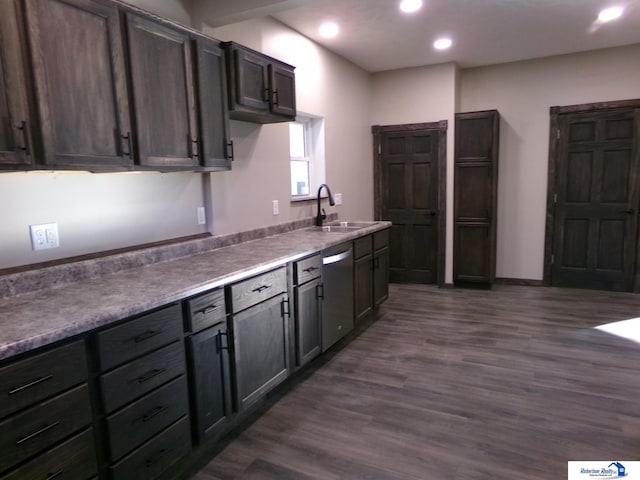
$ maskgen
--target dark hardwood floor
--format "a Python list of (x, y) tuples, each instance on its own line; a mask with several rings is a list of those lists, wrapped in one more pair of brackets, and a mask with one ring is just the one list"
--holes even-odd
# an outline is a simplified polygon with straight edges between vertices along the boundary
[(226, 444), (223, 450), (192, 479), (196, 480), (307, 480), (544, 479), (567, 478), (567, 460), (640, 460), (640, 344), (592, 329), (596, 325), (640, 316), (640, 295), (567, 289), (497, 285), (493, 290), (439, 289), (433, 286), (391, 285), (390, 299), (382, 306), (375, 320), (346, 346), (335, 349), (278, 392), (267, 411)]

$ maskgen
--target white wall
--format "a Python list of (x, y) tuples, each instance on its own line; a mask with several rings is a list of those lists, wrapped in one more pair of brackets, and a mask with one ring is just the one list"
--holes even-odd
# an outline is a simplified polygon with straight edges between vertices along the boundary
[(640, 44), (636, 45), (472, 69), (462, 70), (460, 80), (460, 111), (499, 109), (501, 116), (498, 208), (497, 277), (541, 280), (543, 275), (544, 245), (549, 140), (549, 107), (614, 100), (640, 98)]
[[(296, 66), (296, 98), (298, 111), (325, 117), (326, 180), (333, 193), (343, 193), (343, 206), (325, 207), (328, 212), (336, 211), (342, 219), (373, 219), (373, 170), (370, 123), (371, 80), (369, 74), (271, 18), (264, 18), (213, 29), (205, 27), (204, 32), (224, 41), (232, 40)], [(288, 124), (259, 125), (232, 120), (231, 129), (236, 158), (231, 171), (210, 175), (213, 213), (213, 234), (223, 234), (315, 215), (316, 202), (290, 202)], [(279, 200), (280, 215), (272, 215), (272, 200)]]
[(457, 99), (458, 69), (454, 63), (390, 71), (373, 74), (372, 102), (372, 125), (388, 125), (432, 122), (448, 120), (447, 139), (447, 172), (446, 187), (447, 208), (446, 214), (447, 222), (446, 241), (445, 282), (452, 283), (453, 205), (453, 164), (456, 103)]

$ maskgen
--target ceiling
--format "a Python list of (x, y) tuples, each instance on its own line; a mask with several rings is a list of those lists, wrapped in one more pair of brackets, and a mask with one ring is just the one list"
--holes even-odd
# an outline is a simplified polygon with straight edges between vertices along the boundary
[[(221, 25), (260, 16), (269, 15), (368, 71), (373, 72), (450, 62), (455, 62), (464, 68), (640, 43), (640, 0), (423, 0), (423, 8), (415, 14), (404, 14), (398, 8), (399, 0), (278, 0), (194, 0), (205, 20), (215, 25)], [(625, 13), (622, 18), (606, 24), (598, 24), (596, 20), (599, 10), (614, 5), (625, 6)], [(336, 38), (324, 39), (318, 33), (318, 26), (325, 20), (335, 21), (340, 27), (340, 32)], [(449, 51), (437, 51), (432, 48), (433, 41), (440, 36), (449, 36), (454, 42)]]

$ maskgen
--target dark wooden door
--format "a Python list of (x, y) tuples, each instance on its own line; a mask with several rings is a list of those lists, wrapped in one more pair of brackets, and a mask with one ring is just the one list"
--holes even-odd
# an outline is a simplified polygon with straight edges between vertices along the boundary
[(26, 13), (33, 71), (41, 129), (41, 138), (44, 162), (49, 165), (96, 165), (129, 165), (131, 161), (126, 137), (130, 131), (122, 46), (117, 7), (113, 4), (96, 0), (26, 0)]
[(283, 312), (284, 297), (277, 296), (233, 316), (233, 330), (234, 360), (237, 408), (241, 409), (259, 399), (288, 376), (288, 360), (289, 356), (287, 339), (288, 331), (286, 316)]
[(553, 261), (551, 269), (551, 284), (559, 286), (631, 291), (633, 284), (638, 214), (638, 192), (639, 164), (638, 141), (640, 129), (640, 108), (560, 115), (559, 121), (559, 160), (557, 169), (554, 217)]
[(401, 283), (440, 283), (438, 268), (441, 258), (439, 249), (440, 231), (440, 170), (443, 156), (440, 151), (440, 146), (442, 129), (434, 128), (413, 128), (412, 127), (401, 128), (387, 127), (373, 127), (378, 150), (377, 209), (377, 218), (393, 222), (389, 236), (390, 249), (389, 270), (389, 281)]
[(293, 70), (276, 64), (270, 64), (269, 69), (271, 91), (270, 100), (270, 107), (272, 112), (281, 115), (295, 117), (296, 113), (295, 80), (295, 75)]
[(7, 0), (0, 3), (0, 165), (22, 165), (30, 163), (29, 151), (29, 119), (27, 111), (26, 92), (24, 77), (23, 50), (26, 44), (18, 25), (22, 25), (20, 12), (16, 0)]
[(321, 307), (322, 303), (321, 292), (322, 287), (320, 278), (313, 280), (295, 288), (295, 311), (296, 333), (296, 361), (298, 366), (302, 366), (320, 354), (321, 350), (321, 330), (322, 324)]
[(495, 110), (456, 114), (454, 169), (454, 224), (453, 279), (456, 285), (475, 285), (490, 286), (495, 276), (498, 170), (499, 132), (499, 113)]
[(229, 154), (229, 134), (225, 54), (216, 42), (199, 38), (196, 41), (198, 115), (199, 123), (199, 153), (202, 166), (229, 169), (231, 161)]
[(128, 41), (130, 57), (130, 70), (133, 93), (136, 128), (136, 141), (140, 165), (148, 166), (195, 166), (199, 165), (197, 131), (195, 123), (195, 106), (192, 71), (191, 44), (188, 32), (171, 28), (144, 17), (128, 13), (127, 18)]
[(269, 63), (268, 59), (244, 50), (234, 49), (235, 61), (235, 82), (236, 90), (235, 94), (236, 103), (243, 106), (267, 112), (269, 111), (269, 77), (268, 73)]
[(231, 386), (229, 368), (227, 328), (226, 321), (187, 338), (187, 347), (190, 365), (190, 379), (194, 402), (193, 419), (199, 443), (211, 438), (220, 432), (231, 414)]

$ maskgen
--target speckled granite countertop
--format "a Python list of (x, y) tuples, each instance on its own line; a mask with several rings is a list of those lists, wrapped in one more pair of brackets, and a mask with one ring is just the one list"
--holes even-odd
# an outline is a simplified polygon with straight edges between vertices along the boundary
[(378, 222), (377, 224), (347, 233), (321, 232), (305, 228), (183, 257), (87, 279), (78, 282), (0, 299), (0, 360), (92, 330), (126, 318), (271, 269), (340, 243), (389, 227), (390, 222)]

